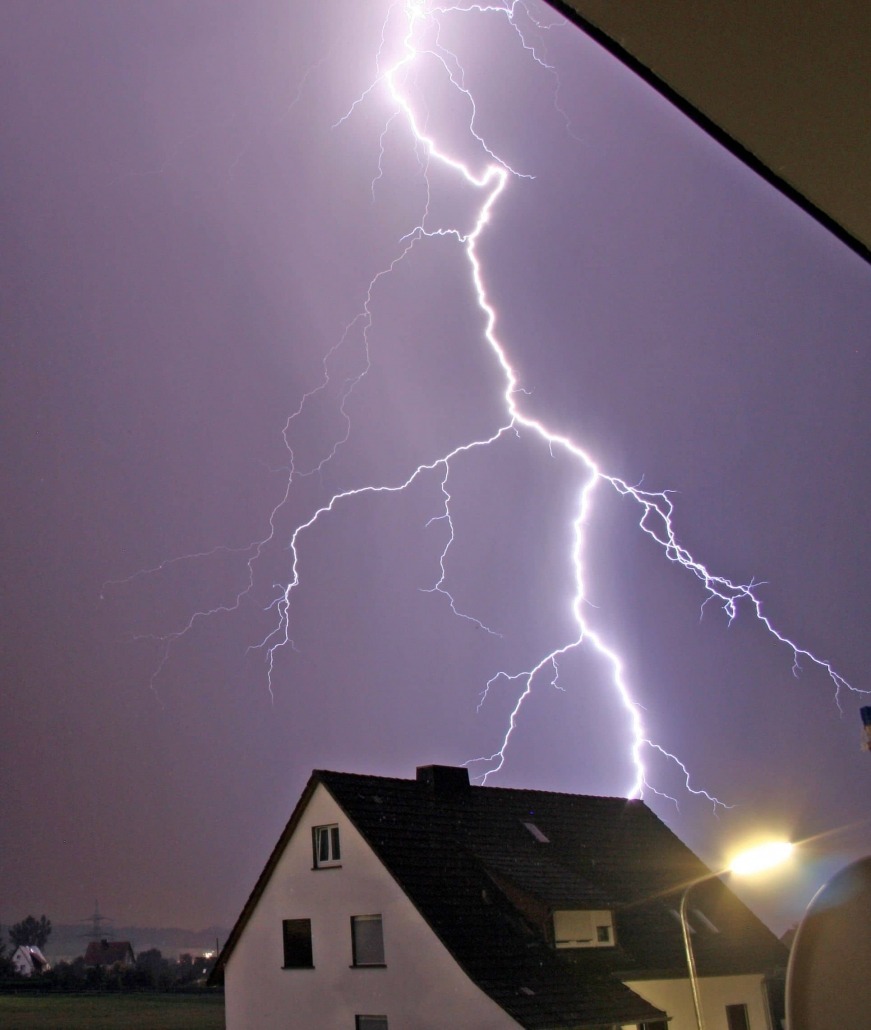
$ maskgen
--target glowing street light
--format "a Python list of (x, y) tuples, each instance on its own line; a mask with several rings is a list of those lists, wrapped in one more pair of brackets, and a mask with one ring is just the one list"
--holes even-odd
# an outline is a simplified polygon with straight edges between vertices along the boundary
[(732, 862), (727, 871), (740, 875), (751, 875), (765, 870), (781, 863), (787, 859), (795, 847), (792, 843), (776, 841), (763, 844), (750, 849), (739, 854)]
[[(751, 875), (771, 868), (785, 861), (792, 852), (794, 845), (788, 842), (769, 842), (752, 848), (739, 854), (722, 873), (733, 873), (740, 875)], [(709, 873), (689, 883), (682, 893), (679, 910), (680, 921), (690, 982), (697, 1025), (698, 1030), (705, 1030), (695, 959), (687, 916), (688, 899), (692, 888), (703, 882), (719, 877), (721, 872)]]

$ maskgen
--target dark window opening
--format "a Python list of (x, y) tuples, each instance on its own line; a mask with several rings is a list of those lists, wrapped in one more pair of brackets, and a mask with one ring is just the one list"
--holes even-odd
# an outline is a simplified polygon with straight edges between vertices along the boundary
[(731, 1004), (726, 1006), (726, 1014), (728, 1030), (750, 1030), (750, 1025), (747, 1005), (743, 1003), (738, 1004)]
[(313, 961), (311, 919), (287, 919), (282, 921), (284, 963), (283, 968), (313, 968)]

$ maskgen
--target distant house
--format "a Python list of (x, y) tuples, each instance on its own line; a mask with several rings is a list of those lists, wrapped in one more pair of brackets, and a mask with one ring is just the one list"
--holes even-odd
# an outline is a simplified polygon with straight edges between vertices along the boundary
[[(324, 1027), (369, 1030), (446, 1028), (564, 1030), (631, 1028), (685, 1030), (696, 1026), (677, 910), (684, 885), (711, 873), (641, 801), (471, 786), (465, 769), (429, 765), (419, 769), (415, 780), (315, 771), (221, 952), (213, 979), (224, 977), (227, 1030)], [(703, 1009), (710, 1030), (769, 1030), (772, 1024), (766, 992), (766, 975), (783, 971), (788, 953), (772, 934), (716, 877), (694, 886), (690, 912)]]
[(50, 965), (40, 948), (34, 945), (19, 945), (11, 955), (11, 961), (16, 973), (27, 977), (40, 974), (49, 970)]
[(127, 968), (133, 966), (135, 962), (134, 953), (130, 941), (110, 941), (106, 939), (89, 942), (84, 957), (85, 966)]

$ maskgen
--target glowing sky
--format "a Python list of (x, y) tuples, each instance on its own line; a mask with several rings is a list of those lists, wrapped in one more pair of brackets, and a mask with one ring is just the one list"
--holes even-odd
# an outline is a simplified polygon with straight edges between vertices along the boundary
[[(572, 536), (582, 478), (564, 451), (523, 430), (414, 480), (407, 491), (348, 497), (301, 536), (288, 625), (293, 644), (275, 653), (271, 678), (262, 642), (276, 625), (275, 601), (293, 575), (289, 539), (338, 492), (407, 481), (415, 468), (505, 426), (504, 378), (486, 345), (467, 255), (455, 237), (426, 237), (386, 276), (430, 200), (426, 226), (474, 226), (480, 196), (425, 159), (384, 86), (372, 90), (387, 4), (298, 4), (87, 0), (6, 4), (0, 34), (10, 126), (2, 167), (7, 233), (3, 248), (4, 638), (2, 651), (4, 783), (0, 872), (7, 919), (43, 911), (59, 923), (87, 915), (94, 899), (118, 921), (196, 926), (234, 919), (312, 766), (410, 776), (421, 762), (459, 763), (498, 750), (520, 687), (492, 675), (523, 670), (574, 636)], [(864, 689), (869, 570), (864, 548), (867, 503), (869, 268), (549, 9), (532, 3), (522, 22), (544, 68), (501, 14), (444, 15), (439, 43), (458, 58), (476, 105), (475, 129), (513, 170), (475, 249), (528, 415), (584, 446), (606, 473), (672, 495), (678, 539), (719, 574), (760, 586), (765, 611), (780, 628)], [(735, 807), (718, 809), (684, 789), (681, 770), (647, 747), (646, 766), (646, 801), (708, 861), (723, 865), (729, 844), (765, 825), (797, 839), (865, 820), (871, 757), (860, 751), (859, 703), (810, 665), (795, 679), (790, 654), (744, 612), (731, 624), (692, 576), (672, 565), (638, 528), (638, 506), (600, 487), (586, 520), (584, 613), (619, 652), (649, 738), (687, 763), (692, 783)], [(623, 795), (635, 781), (627, 714), (594, 648), (580, 648), (534, 684), (493, 784)], [(871, 846), (868, 823), (815, 844), (777, 893), (749, 898), (780, 930), (832, 869)], [(481, 169), (488, 159), (469, 132), (468, 99), (423, 68), (413, 82), (428, 129)]]

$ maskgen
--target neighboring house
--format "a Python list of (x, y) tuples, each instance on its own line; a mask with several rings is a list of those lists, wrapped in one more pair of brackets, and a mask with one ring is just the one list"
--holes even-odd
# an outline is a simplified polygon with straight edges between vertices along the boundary
[[(355, 1030), (425, 1030), (439, 1028), (563, 1030), (630, 1028), (686, 1030), (696, 1027), (677, 910), (683, 886), (711, 873), (641, 801), (470, 786), (466, 769), (432, 766), (418, 768), (416, 780), (315, 771), (222, 951), (213, 978), (224, 976), (227, 1030), (309, 1027)], [(772, 1024), (766, 992), (766, 974), (782, 973), (788, 953), (776, 938), (716, 877), (694, 886), (689, 908), (707, 1030), (770, 1030)]]
[(84, 965), (93, 966), (128, 968), (134, 966), (135, 958), (131, 943), (127, 941), (110, 941), (106, 939), (91, 941), (88, 945), (84, 957)]
[(47, 959), (38, 947), (34, 945), (19, 945), (11, 955), (11, 962), (17, 974), (28, 977), (48, 971), (50, 967)]

